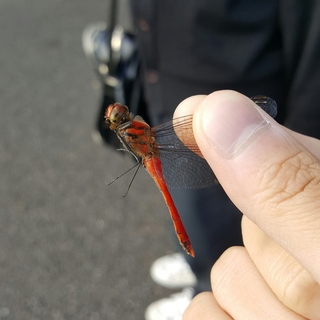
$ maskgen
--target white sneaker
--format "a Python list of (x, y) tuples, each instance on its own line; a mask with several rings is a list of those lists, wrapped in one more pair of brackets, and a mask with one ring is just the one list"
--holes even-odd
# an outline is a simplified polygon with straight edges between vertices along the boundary
[(185, 288), (182, 292), (174, 294), (167, 298), (161, 299), (150, 304), (146, 310), (145, 315), (145, 320), (181, 320), (184, 312), (190, 303), (193, 297), (194, 291), (192, 288)]
[(151, 278), (158, 284), (164, 287), (172, 289), (189, 287), (193, 287), (197, 284), (197, 280), (189, 265), (185, 259), (182, 253), (177, 253), (169, 255), (160, 258), (153, 262), (150, 270)]

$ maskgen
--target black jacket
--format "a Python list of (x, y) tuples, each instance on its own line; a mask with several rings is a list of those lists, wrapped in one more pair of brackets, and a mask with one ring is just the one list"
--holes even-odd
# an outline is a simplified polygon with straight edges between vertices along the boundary
[(144, 80), (149, 111), (153, 125), (169, 119), (178, 103), (187, 97), (196, 94), (207, 94), (218, 89), (233, 89), (250, 96), (258, 94), (268, 95), (278, 102), (279, 110), (277, 120), (294, 130), (320, 138), (320, 1), (291, 0), (131, 0), (132, 8), (139, 44), (139, 51), (143, 62)]

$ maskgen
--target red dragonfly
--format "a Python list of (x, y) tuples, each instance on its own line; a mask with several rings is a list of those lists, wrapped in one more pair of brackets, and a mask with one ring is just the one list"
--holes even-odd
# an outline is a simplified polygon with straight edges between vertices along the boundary
[[(149, 173), (156, 183), (163, 196), (170, 213), (179, 242), (185, 251), (191, 256), (195, 256), (190, 240), (171, 196), (168, 188), (203, 188), (211, 186), (218, 182), (213, 172), (202, 155), (196, 143), (192, 129), (192, 115), (177, 118), (152, 128), (139, 116), (135, 116), (129, 111), (128, 107), (119, 103), (109, 105), (106, 110), (105, 115), (106, 122), (111, 130), (115, 132), (122, 143), (126, 151), (130, 152), (137, 161), (138, 167), (142, 166), (146, 168)], [(256, 96), (251, 98), (254, 102), (274, 117), (277, 109), (275, 101), (265, 96)]]

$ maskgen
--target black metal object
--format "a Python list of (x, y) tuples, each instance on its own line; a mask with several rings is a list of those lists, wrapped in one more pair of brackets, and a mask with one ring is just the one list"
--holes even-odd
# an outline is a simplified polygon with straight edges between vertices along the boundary
[(97, 116), (96, 127), (102, 139), (106, 144), (110, 144), (116, 147), (120, 147), (120, 144), (114, 133), (110, 131), (108, 127), (105, 123), (104, 115), (107, 107), (116, 101), (129, 106), (131, 111), (135, 114), (139, 114), (148, 122), (148, 118), (146, 104), (144, 99), (142, 81), (140, 74), (140, 63), (135, 36), (131, 33), (124, 30), (121, 25), (117, 23), (118, 4), (118, 0), (112, 0), (108, 18), (109, 24), (101, 33), (103, 41), (101, 44), (105, 46), (105, 50), (107, 54), (104, 61), (99, 61), (99, 65), (95, 68), (102, 83), (103, 89), (102, 97), (99, 110)]

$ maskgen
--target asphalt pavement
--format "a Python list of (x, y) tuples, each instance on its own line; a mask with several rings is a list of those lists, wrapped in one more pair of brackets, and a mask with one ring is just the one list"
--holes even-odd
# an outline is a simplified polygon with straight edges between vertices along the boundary
[(81, 44), (81, 34), (87, 24), (106, 19), (108, 6), (106, 0), (28, 0), (1, 0), (0, 5), (0, 233), (0, 319), (66, 320), (143, 319), (144, 310), (152, 301), (173, 293), (154, 284), (149, 275), (149, 267), (153, 260), (174, 250), (176, 243), (172, 236), (169, 216), (161, 196), (154, 183), (144, 170), (140, 170), (127, 196), (122, 197), (132, 176), (128, 175), (109, 186), (105, 184), (133, 164), (131, 159), (110, 148), (94, 143), (91, 135), (101, 96), (101, 87), (85, 58)]

